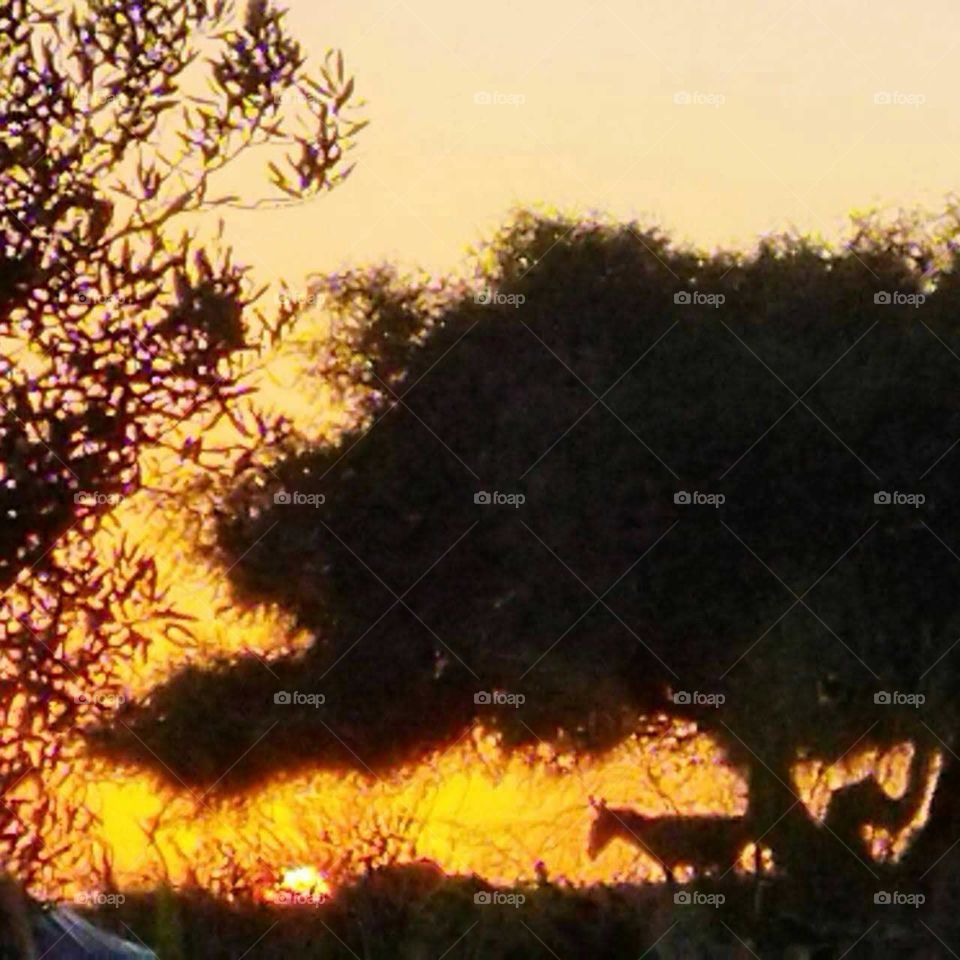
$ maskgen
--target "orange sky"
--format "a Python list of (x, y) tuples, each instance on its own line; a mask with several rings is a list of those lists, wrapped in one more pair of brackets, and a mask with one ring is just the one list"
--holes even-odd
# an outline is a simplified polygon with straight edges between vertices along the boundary
[[(288, 0), (291, 28), (316, 60), (328, 46), (342, 47), (372, 121), (355, 153), (360, 164), (345, 188), (295, 210), (240, 212), (228, 216), (228, 234), (242, 258), (267, 280), (283, 275), (296, 288), (308, 272), (383, 257), (442, 271), (461, 262), (465, 245), (490, 234), (516, 203), (534, 203), (655, 219), (681, 237), (705, 244), (749, 244), (759, 232), (789, 226), (832, 234), (851, 211), (876, 204), (934, 204), (958, 182), (960, 133), (960, 7), (948, 0), (911, 4), (857, 0), (606, 0), (601, 4), (491, 1), (481, 7), (447, 0)], [(674, 102), (684, 92), (694, 103)], [(496, 102), (476, 103), (478, 93)]]

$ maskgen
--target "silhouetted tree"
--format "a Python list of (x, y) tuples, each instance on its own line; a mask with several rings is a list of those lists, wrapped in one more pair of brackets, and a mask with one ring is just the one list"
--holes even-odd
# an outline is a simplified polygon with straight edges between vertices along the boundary
[[(940, 742), (954, 742), (956, 659), (950, 650), (960, 625), (955, 597), (960, 527), (955, 495), (960, 409), (953, 398), (960, 346), (956, 292), (957, 209), (951, 205), (930, 234), (908, 217), (891, 224), (864, 217), (839, 249), (795, 234), (764, 238), (751, 256), (680, 249), (659, 231), (521, 214), (482, 254), (474, 285), (420, 286), (384, 269), (333, 276), (321, 284), (337, 335), (317, 348), (318, 370), (356, 404), (359, 426), (335, 445), (281, 450), (276, 464), (241, 477), (219, 517), (219, 550), (242, 602), (279, 602), (316, 634), (312, 650), (268, 674), (251, 662), (183, 673), (127, 718), (159, 757), (184, 777), (207, 780), (219, 755), (245, 756), (221, 784), (240, 785), (282, 766), (315, 762), (385, 765), (455, 736), (476, 719), (498, 726), (510, 742), (544, 738), (602, 750), (636, 724), (637, 713), (668, 709), (714, 731), (750, 777), (753, 827), (792, 870), (801, 865), (817, 828), (793, 793), (790, 771), (800, 751), (833, 757), (870, 740), (916, 739), (919, 763)], [(322, 710), (272, 702), (283, 689), (324, 693)], [(477, 691), (524, 694), (523, 707), (477, 704)], [(153, 763), (138, 744), (117, 732), (113, 748)], [(922, 506), (884, 502), (883, 492), (924, 495)], [(904, 698), (925, 695), (922, 710)]]
[[(284, 13), (265, 0), (253, 0), (239, 19), (227, 0), (91, 0), (85, 4), (0, 0), (0, 517), (0, 583), (4, 607), (0, 630), (0, 863), (30, 875), (55, 851), (44, 849), (44, 836), (83, 811), (53, 809), (48, 780), (67, 763), (66, 735), (98, 712), (112, 686), (112, 665), (147, 642), (127, 605), (136, 598), (152, 603), (156, 619), (174, 624), (178, 614), (164, 605), (153, 558), (120, 545), (113, 559), (96, 552), (91, 539), (114, 504), (138, 490), (143, 452), (163, 447), (211, 466), (200, 431), (188, 438), (179, 427), (226, 415), (244, 392), (243, 355), (278, 337), (297, 309), (287, 303), (271, 321), (249, 307), (258, 294), (222, 244), (199, 248), (183, 218), (245, 200), (211, 196), (217, 173), (253, 147), (272, 147), (271, 179), (276, 196), (255, 201), (292, 203), (330, 188), (345, 177), (344, 154), (360, 125), (348, 118), (354, 91), (339, 55), (330, 54), (316, 78), (284, 23)], [(260, 439), (277, 440), (283, 426), (260, 419)]]

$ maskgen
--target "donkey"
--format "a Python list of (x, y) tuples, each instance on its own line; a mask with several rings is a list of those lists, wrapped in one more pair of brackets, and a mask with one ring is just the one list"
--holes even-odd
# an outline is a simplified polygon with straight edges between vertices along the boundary
[(725, 870), (736, 865), (743, 850), (752, 840), (743, 817), (716, 816), (698, 817), (648, 817), (630, 808), (610, 807), (603, 801), (590, 797), (590, 803), (595, 812), (588, 839), (587, 854), (593, 860), (615, 839), (626, 841), (657, 861), (664, 871), (670, 884), (676, 882), (676, 868), (680, 865), (688, 865), (703, 873)]

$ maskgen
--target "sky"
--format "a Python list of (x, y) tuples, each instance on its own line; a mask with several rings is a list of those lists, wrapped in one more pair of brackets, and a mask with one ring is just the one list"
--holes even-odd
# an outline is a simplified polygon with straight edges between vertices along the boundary
[[(791, 227), (835, 237), (853, 210), (937, 205), (960, 181), (960, 6), (950, 0), (911, 4), (888, 0), (604, 0), (603, 4), (492, 0), (481, 6), (440, 0), (287, 0), (291, 30), (317, 62), (330, 46), (342, 49), (371, 124), (358, 138), (357, 168), (344, 186), (297, 209), (238, 211), (227, 216), (228, 235), (239, 255), (265, 281), (283, 277), (296, 289), (309, 273), (386, 259), (443, 273), (463, 265), (467, 246), (491, 235), (516, 205), (538, 205), (660, 224), (678, 238), (704, 246), (749, 247), (762, 232)], [(258, 188), (245, 172), (247, 197)]]

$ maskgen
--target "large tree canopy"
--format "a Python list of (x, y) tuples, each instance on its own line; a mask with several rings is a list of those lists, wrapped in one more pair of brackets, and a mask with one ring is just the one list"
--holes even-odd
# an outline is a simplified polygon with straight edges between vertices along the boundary
[[(297, 660), (187, 670), (126, 716), (150, 750), (117, 733), (106, 738), (114, 749), (203, 783), (221, 775), (220, 756), (244, 756), (219, 785), (242, 785), (280, 768), (313, 763), (387, 765), (454, 738), (478, 718), (501, 729), (508, 741), (552, 739), (601, 750), (636, 725), (638, 713), (668, 708), (714, 730), (751, 774), (764, 830), (790, 808), (789, 769), (800, 750), (836, 755), (865, 738), (913, 737), (922, 745), (953, 741), (957, 719), (951, 688), (955, 684), (960, 522), (955, 496), (960, 410), (954, 396), (960, 353), (954, 250), (957, 220), (952, 206), (930, 235), (919, 222), (862, 220), (837, 250), (798, 235), (765, 238), (751, 256), (681, 250), (659, 231), (522, 214), (485, 249), (474, 285), (419, 286), (386, 269), (337, 275), (322, 284), (337, 335), (317, 347), (319, 372), (358, 405), (358, 428), (334, 445), (281, 448), (270, 469), (245, 471), (223, 502), (217, 545), (240, 603), (279, 602), (316, 635), (313, 647)], [(321, 709), (273, 702), (282, 690), (324, 694)], [(477, 691), (523, 694), (524, 705), (477, 703)], [(921, 710), (905, 701), (918, 693), (927, 699)]]

